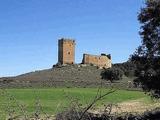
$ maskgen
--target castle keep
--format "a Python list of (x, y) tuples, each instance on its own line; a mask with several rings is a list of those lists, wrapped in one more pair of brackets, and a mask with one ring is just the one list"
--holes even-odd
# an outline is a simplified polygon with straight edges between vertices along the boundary
[[(63, 39), (59, 39), (58, 44), (58, 63), (61, 64), (74, 64), (75, 62), (75, 40), (71, 39), (69, 39), (61, 38)], [(111, 61), (111, 57), (110, 55), (102, 54), (100, 56), (87, 54), (84, 54), (83, 57), (82, 64), (92, 64), (98, 66), (100, 68), (110, 68), (112, 64)]]
[(59, 39), (58, 44), (58, 63), (63, 64), (74, 64), (75, 62), (75, 41), (71, 39), (67, 39), (61, 38), (63, 39)]

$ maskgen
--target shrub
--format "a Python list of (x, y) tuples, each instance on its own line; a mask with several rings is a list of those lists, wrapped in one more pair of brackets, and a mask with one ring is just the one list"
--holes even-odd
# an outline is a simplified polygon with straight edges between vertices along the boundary
[(115, 64), (112, 66), (118, 68), (122, 70), (125, 76), (130, 77), (134, 77), (135, 75), (135, 73), (137, 69), (136, 64), (132, 63), (134, 62), (128, 61), (127, 62)]
[(114, 80), (118, 80), (122, 79), (123, 74), (124, 74), (122, 70), (119, 68), (113, 67), (105, 70), (101, 73), (102, 79), (110, 80), (112, 83)]

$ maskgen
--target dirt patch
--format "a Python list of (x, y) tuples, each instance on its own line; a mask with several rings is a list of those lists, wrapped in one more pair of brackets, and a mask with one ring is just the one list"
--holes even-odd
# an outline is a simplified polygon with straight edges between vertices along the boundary
[[(132, 114), (136, 113), (140, 114), (148, 110), (152, 110), (158, 107), (160, 107), (160, 101), (148, 102), (144, 102), (144, 99), (139, 99), (137, 100), (133, 100), (127, 101), (120, 103), (112, 105), (112, 108), (111, 113), (121, 114), (124, 113), (132, 113)], [(89, 111), (96, 114), (100, 114), (104, 113), (104, 107), (102, 108), (101, 106), (101, 108), (94, 110)]]
[(114, 111), (117, 112), (115, 111), (120, 112), (130, 112), (135, 113), (133, 112), (138, 113), (142, 113), (147, 110), (151, 110), (155, 108), (160, 106), (160, 103), (158, 102), (149, 103), (145, 103), (143, 99), (137, 99), (139, 100), (134, 100), (120, 103), (117, 105), (119, 109), (118, 111), (115, 106), (115, 108), (113, 108), (113, 113)]

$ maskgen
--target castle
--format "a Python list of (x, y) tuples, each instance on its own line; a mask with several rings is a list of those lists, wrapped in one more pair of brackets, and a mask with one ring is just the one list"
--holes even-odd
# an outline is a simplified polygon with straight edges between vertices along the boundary
[[(61, 38), (60, 40), (59, 38), (58, 45), (58, 63), (61, 64), (74, 64), (75, 62), (75, 40), (71, 39), (69, 39)], [(112, 66), (111, 59), (111, 55), (102, 54), (98, 56), (98, 55), (83, 54), (82, 64), (91, 64), (99, 67), (100, 68), (110, 68)]]
[(63, 38), (59, 40), (58, 43), (58, 63), (63, 64), (74, 64), (75, 63), (74, 58), (75, 60), (75, 41), (70, 39), (63, 39)]

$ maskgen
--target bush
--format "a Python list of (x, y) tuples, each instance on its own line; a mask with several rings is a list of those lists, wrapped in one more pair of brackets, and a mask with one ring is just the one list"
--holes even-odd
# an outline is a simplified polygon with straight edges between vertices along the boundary
[(134, 62), (128, 61), (127, 62), (115, 64), (112, 66), (118, 68), (122, 70), (125, 76), (130, 77), (134, 77), (135, 76), (135, 72), (137, 69), (136, 64), (132, 63)]
[(160, 74), (158, 70), (157, 71), (151, 68), (149, 68), (149, 69), (145, 71), (141, 71), (140, 74), (137, 79), (134, 80), (135, 83), (141, 84), (142, 87), (144, 91), (149, 92), (150, 90), (150, 94), (152, 97), (159, 98), (160, 98), (160, 88), (159, 90), (160, 86)]
[(102, 79), (110, 80), (112, 83), (114, 80), (118, 80), (122, 79), (123, 74), (124, 74), (122, 70), (119, 68), (112, 67), (112, 68), (107, 69), (105, 70), (101, 73)]

